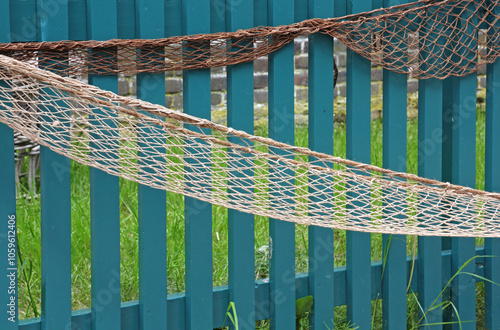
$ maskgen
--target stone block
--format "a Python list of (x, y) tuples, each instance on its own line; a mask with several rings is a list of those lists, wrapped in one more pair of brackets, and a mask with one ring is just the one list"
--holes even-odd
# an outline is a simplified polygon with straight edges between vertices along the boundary
[(266, 89), (258, 89), (254, 90), (254, 102), (258, 104), (267, 104), (268, 102), (268, 90)]
[(268, 72), (268, 58), (266, 57), (260, 57), (254, 61), (254, 72)]
[(308, 102), (308, 88), (299, 88), (296, 90), (295, 97), (295, 101), (298, 102)]
[(307, 54), (303, 54), (301, 55), (295, 56), (295, 69), (308, 69), (308, 56)]
[(254, 77), (254, 89), (265, 88), (268, 86), (268, 75), (267, 73), (264, 73), (260, 74), (255, 74)]
[(174, 78), (167, 78), (165, 81), (165, 93), (178, 93), (182, 91), (183, 86), (182, 79)]
[(418, 80), (408, 80), (407, 85), (407, 92), (410, 93), (414, 93), (418, 91)]
[(214, 92), (212, 93), (211, 94), (211, 104), (212, 106), (216, 106), (221, 104), (223, 99), (223, 95), (222, 93)]
[(371, 80), (374, 81), (382, 81), (383, 79), (383, 69), (380, 67), (375, 67), (377, 68), (372, 68), (371, 73)]
[(128, 80), (124, 79), (119, 79), (118, 82), (118, 94), (121, 95), (128, 95), (131, 93), (130, 88), (130, 84)]
[(227, 79), (226, 75), (213, 75), (211, 78), (211, 90), (214, 91), (218, 91), (227, 90)]
[(294, 75), (294, 81), (295, 85), (302, 86), (308, 86), (308, 73), (299, 73)]
[(182, 93), (178, 93), (173, 96), (172, 107), (172, 108), (177, 109), (183, 109), (183, 97)]

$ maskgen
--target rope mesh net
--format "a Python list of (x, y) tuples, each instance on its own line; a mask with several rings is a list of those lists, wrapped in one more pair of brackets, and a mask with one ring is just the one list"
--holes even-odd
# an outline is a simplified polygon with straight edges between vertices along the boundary
[(174, 192), (245, 212), (302, 224), (369, 232), (442, 236), (500, 237), (500, 194), (454, 185), (339, 158), (242, 132), (137, 99), (122, 97), (74, 79), (84, 74), (106, 74), (152, 72), (213, 67), (250, 61), (274, 51), (301, 35), (319, 32), (338, 38), (350, 48), (385, 68), (421, 78), (459, 76), (478, 70), (483, 65), (494, 61), (499, 53), (497, 18), (497, 1), (423, 1), (335, 19), (315, 19), (280, 27), (262, 27), (238, 32), (178, 37), (156, 40), (67, 41), (0, 45), (0, 66), (0, 121), (33, 140), (78, 162), (145, 185)]
[[(274, 27), (260, 27), (232, 32), (171, 37), (163, 39), (142, 40), (74, 41), (19, 43), (0, 44), (0, 54), (39, 64), (52, 71), (68, 75), (155, 72), (196, 69), (230, 65), (251, 61), (275, 51), (294, 40), (298, 35), (307, 35), (318, 32), (337, 38), (349, 48), (367, 58), (375, 64), (396, 72), (408, 74), (416, 78), (445, 78), (449, 76), (462, 76), (478, 70), (487, 63), (493, 62), (500, 52), (498, 14), (498, 0), (445, 0), (441, 1), (424, 0), (415, 2), (337, 18), (323, 19), (312, 19), (290, 25)], [(58, 59), (65, 60), (63, 66)]]
[(80, 163), (95, 167), (112, 174), (150, 186), (197, 198), (218, 205), (268, 217), (304, 224), (370, 232), (452, 236), (499, 236), (500, 214), (500, 195), (435, 181), (339, 158), (252, 135), (136, 99), (122, 97), (70, 78), (63, 77), (22, 62), (0, 55), (0, 108), (0, 121), (29, 138)]

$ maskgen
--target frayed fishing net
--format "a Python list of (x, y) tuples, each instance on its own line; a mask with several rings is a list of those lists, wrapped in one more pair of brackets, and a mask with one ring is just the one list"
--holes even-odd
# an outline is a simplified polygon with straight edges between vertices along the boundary
[(274, 27), (260, 27), (232, 32), (182, 36), (151, 40), (67, 41), (54, 42), (14, 43), (0, 45), (0, 54), (41, 65), (46, 69), (66, 75), (160, 72), (171, 70), (184, 70), (231, 65), (251, 61), (275, 51), (300, 36), (319, 32), (337, 38), (349, 48), (367, 58), (375, 64), (396, 72), (408, 74), (416, 78), (445, 78), (449, 76), (462, 76), (478, 70), (487, 63), (493, 62), (500, 54), (498, 14), (498, 1), (494, 0), (424, 0), (415, 2), (337, 18), (323, 19), (312, 19), (290, 25)]
[(150, 186), (197, 198), (214, 204), (255, 214), (303, 224), (361, 231), (401, 234), (455, 236), (500, 236), (500, 195), (435, 181), (347, 160), (255, 136), (136, 99), (119, 96), (73, 79), (63, 77), (22, 62), (0, 55), (0, 121), (29, 138), (80, 163), (95, 167), (112, 174)]

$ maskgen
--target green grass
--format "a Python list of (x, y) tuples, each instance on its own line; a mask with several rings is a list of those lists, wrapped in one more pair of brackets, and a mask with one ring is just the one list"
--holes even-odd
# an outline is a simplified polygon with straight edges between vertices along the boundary
[[(75, 310), (90, 307), (90, 214), (89, 171), (87, 167), (71, 162), (72, 218), (72, 306)], [(20, 319), (40, 316), (40, 200), (35, 198), (19, 198), (17, 206), (18, 218), (19, 252), (22, 259), (22, 274), (19, 279)], [(121, 250), (121, 291), (123, 301), (138, 299), (138, 243), (137, 184), (120, 178)], [(183, 196), (167, 192), (167, 245), (168, 293), (182, 292), (185, 288), (184, 281), (185, 274), (184, 233), (184, 209)], [(228, 245), (227, 211), (224, 207), (213, 206), (213, 282), (214, 286), (227, 284), (228, 276), (227, 243)], [(267, 244), (269, 240), (268, 222), (266, 218), (256, 216), (255, 225), (256, 278), (267, 278), (269, 273)], [(295, 233), (296, 247), (296, 272), (307, 272), (308, 254), (308, 232), (305, 226), (297, 225)], [(484, 112), (478, 112), (477, 141), (477, 188), (484, 189)], [(409, 173), (417, 173), (417, 120), (409, 120), (408, 125), (408, 152), (407, 163)], [(372, 124), (372, 141), (371, 160), (374, 165), (382, 166), (382, 120), (374, 120)], [(346, 265), (346, 232), (337, 230), (335, 234), (335, 266)], [(345, 144), (346, 134), (344, 124), (336, 124), (334, 130), (334, 156), (345, 157)], [(338, 306), (332, 314), (336, 329), (347, 329), (353, 327), (346, 320), (345, 306)], [(416, 302), (416, 294), (409, 294), (408, 299), (408, 326), (414, 325), (417, 320), (418, 306)], [(382, 260), (382, 234), (372, 234), (372, 260)], [(307, 127), (297, 126), (295, 145), (307, 146)], [(374, 300), (373, 305), (375, 328), (381, 325), (381, 304)], [(408, 255), (414, 255), (416, 251), (415, 237), (407, 237)], [(267, 126), (257, 126), (256, 135), (267, 136)], [(259, 329), (268, 329), (268, 321), (258, 322)], [(484, 299), (484, 294), (478, 294), (478, 307)], [(306, 329), (307, 317), (301, 323)], [(480, 283), (477, 292), (482, 292)], [(483, 240), (478, 239), (477, 243), (482, 244)]]

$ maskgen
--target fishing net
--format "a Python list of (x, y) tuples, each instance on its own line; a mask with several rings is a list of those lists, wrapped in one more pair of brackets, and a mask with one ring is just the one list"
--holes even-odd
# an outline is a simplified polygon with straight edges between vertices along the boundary
[(145, 185), (197, 198), (218, 205), (254, 214), (302, 224), (370, 232), (424, 235), (493, 237), (500, 235), (500, 194), (481, 191), (432, 180), (339, 158), (252, 135), (133, 98), (126, 98), (70, 78), (64, 77), (0, 54), (0, 121), (29, 138), (78, 162)]
[(377, 65), (418, 78), (443, 78), (468, 74), (495, 60), (499, 56), (498, 1), (423, 1), (338, 18), (309, 20), (287, 26), (255, 28), (228, 33), (184, 36), (152, 40), (73, 41), (0, 44), (0, 80), (0, 121), (32, 140), (76, 161), (142, 184), (197, 198), (218, 205), (254, 214), (303, 224), (369, 232), (424, 235), (500, 237), (500, 195), (432, 180), (339, 158), (252, 135), (136, 99), (121, 97), (74, 79), (89, 74), (105, 74), (157, 72), (226, 66), (253, 60), (277, 50), (298, 36), (320, 32), (336, 38)]
[(493, 62), (500, 52), (498, 14), (498, 1), (492, 0), (425, 0), (337, 18), (323, 19), (312, 19), (290, 25), (274, 27), (258, 27), (234, 32), (181, 36), (162, 39), (142, 40), (74, 41), (20, 43), (0, 44), (0, 53), (22, 60), (30, 61), (54, 72), (66, 75), (135, 73), (146, 72), (162, 72), (172, 70), (186, 70), (230, 65), (251, 61), (275, 51), (294, 40), (298, 35), (307, 35), (319, 32), (337, 38), (349, 48), (367, 58), (375, 64), (396, 72), (408, 74), (416, 78), (445, 78), (451, 76), (462, 76), (478, 70), (487, 63)]

